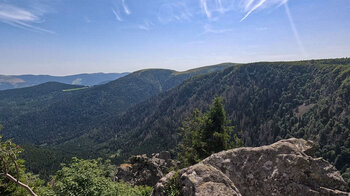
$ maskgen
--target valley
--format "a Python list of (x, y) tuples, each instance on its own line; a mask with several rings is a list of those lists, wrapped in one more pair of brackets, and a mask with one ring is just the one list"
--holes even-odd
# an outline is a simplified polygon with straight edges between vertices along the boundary
[(305, 1), (283, 0), (162, 0), (142, 1), (119, 0), (0, 0), (0, 196), (291, 196), (350, 196), (350, 0)]
[(245, 64), (223, 64), (199, 68), (183, 72), (155, 69), (137, 71), (119, 79), (105, 84), (87, 88), (88, 87), (51, 82), (32, 87), (0, 91), (0, 122), (3, 126), (2, 134), (5, 138), (11, 138), (25, 149), (21, 156), (26, 162), (26, 169), (47, 179), (60, 168), (60, 162), (70, 162), (72, 157), (87, 159), (101, 158), (110, 160), (114, 164), (124, 163), (131, 155), (150, 154), (167, 150), (176, 154), (178, 144), (181, 140), (178, 129), (183, 121), (189, 118), (194, 110), (206, 111), (215, 97), (222, 97), (224, 107), (227, 112), (227, 117), (234, 129), (233, 133), (244, 141), (244, 146), (258, 146), (270, 144), (290, 137), (303, 138), (316, 142), (318, 147), (314, 156), (320, 156), (336, 166), (339, 171), (345, 173), (350, 166), (350, 129), (350, 59), (328, 59), (290, 62), (264, 62)]

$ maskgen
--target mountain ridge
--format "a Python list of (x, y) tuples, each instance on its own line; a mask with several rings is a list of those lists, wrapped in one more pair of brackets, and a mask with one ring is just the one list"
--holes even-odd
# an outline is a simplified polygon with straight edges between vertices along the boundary
[(129, 74), (128, 72), (120, 73), (104, 73), (93, 73), (89, 74), (87, 73), (71, 75), (63, 76), (41, 75), (23, 74), (25, 75), (0, 75), (0, 90), (4, 90), (16, 88), (21, 88), (33, 86), (41, 84), (48, 82), (58, 82), (68, 84), (79, 85), (90, 86), (97, 85), (104, 82), (114, 80)]
[[(207, 110), (214, 97), (219, 96), (223, 98), (228, 118), (235, 127), (235, 131), (245, 142), (246, 146), (256, 146), (268, 144), (284, 138), (294, 137), (315, 140), (320, 147), (317, 153), (332, 163), (343, 173), (350, 165), (350, 140), (341, 138), (349, 138), (350, 116), (350, 59), (327, 59), (319, 60), (288, 62), (263, 62), (229, 66), (213, 72), (196, 74), (183, 72), (178, 73), (171, 70), (141, 70), (107, 84), (73, 92), (67, 95), (60, 93), (52, 104), (42, 110), (23, 115), (21, 119), (10, 119), (9, 123), (3, 123), (5, 136), (11, 131), (11, 136), (18, 140), (25, 138), (24, 143), (46, 146), (45, 149), (36, 149), (29, 152), (26, 157), (28, 164), (35, 163), (30, 159), (32, 151), (37, 151), (40, 157), (40, 150), (50, 150), (84, 158), (106, 157), (117, 163), (121, 163), (131, 155), (173, 150), (179, 140), (177, 133), (182, 121), (188, 118), (193, 110), (197, 108), (201, 111)], [(118, 88), (123, 96), (118, 98)], [(23, 137), (30, 133), (33, 135), (28, 138)], [(29, 123), (25, 119), (32, 119)]]
[[(214, 71), (218, 71), (232, 65), (230, 64), (218, 65), (198, 69), (193, 71), (179, 72), (163, 69), (141, 70), (102, 85), (95, 86), (85, 89), (69, 92), (58, 92), (50, 99), (43, 100), (36, 104), (46, 105), (40, 109), (36, 109), (23, 115), (19, 115), (15, 118), (7, 122), (1, 122), (4, 126), (4, 137), (9, 138), (14, 137), (18, 143), (28, 142), (38, 144), (36, 145), (49, 144), (67, 140), (66, 138), (74, 137), (81, 132), (95, 124), (99, 124), (107, 116), (114, 114), (120, 114), (133, 105), (180, 84), (187, 79), (196, 75)], [(26, 124), (26, 126), (16, 128), (19, 121)], [(0, 121), (4, 118), (5, 112), (0, 117)], [(34, 119), (31, 121), (26, 121), (26, 119)], [(0, 91), (0, 95), (6, 93)], [(24, 91), (28, 89), (17, 90)], [(25, 103), (23, 107), (27, 107)]]
[[(88, 132), (76, 139), (64, 144), (67, 148), (84, 153), (91, 152), (101, 152), (113, 157), (117, 151), (120, 156), (115, 158), (116, 162), (121, 162), (132, 154), (140, 154), (172, 149), (178, 140), (177, 131), (182, 121), (186, 119), (195, 108), (205, 111), (215, 96), (222, 96), (228, 117), (236, 128), (236, 133), (241, 132), (247, 146), (256, 146), (269, 144), (284, 138), (295, 137), (315, 140), (319, 142), (320, 148), (318, 154), (336, 165), (339, 170), (343, 171), (349, 167), (350, 153), (350, 139), (344, 140), (340, 138), (350, 138), (349, 133), (350, 105), (349, 100), (350, 94), (350, 59), (332, 60), (286, 62), (256, 63), (234, 66), (218, 72), (191, 78), (179, 86), (151, 98), (129, 109), (121, 116), (111, 116), (93, 131)], [(300, 106), (315, 104), (306, 110), (301, 116), (297, 117), (297, 110)]]

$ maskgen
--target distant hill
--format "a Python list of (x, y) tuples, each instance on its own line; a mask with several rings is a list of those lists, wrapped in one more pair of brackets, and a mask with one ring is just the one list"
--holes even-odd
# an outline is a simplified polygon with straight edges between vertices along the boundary
[[(86, 131), (91, 129), (105, 120), (108, 116), (115, 115), (120, 115), (132, 106), (160, 93), (179, 85), (190, 77), (211, 72), (222, 70), (233, 64), (223, 64), (219, 65), (204, 67), (199, 69), (189, 70), (185, 72), (179, 72), (171, 70), (159, 69), (150, 69), (138, 71), (108, 83), (87, 88), (81, 88), (81, 86), (70, 86), (65, 88), (77, 88), (77, 90), (60, 90), (63, 88), (56, 88), (57, 84), (53, 83), (44, 84), (34, 87), (0, 91), (0, 124), (4, 124), (3, 136), (7, 138), (14, 138), (17, 143), (27, 143), (39, 145), (52, 145), (64, 142), (80, 135)], [(41, 92), (51, 87), (52, 92), (43, 96)], [(4, 99), (7, 97), (12, 99)]]
[(8, 99), (13, 101), (14, 100), (18, 100), (28, 98), (37, 98), (54, 92), (61, 91), (69, 89), (72, 89), (84, 87), (84, 86), (79, 85), (75, 85), (65, 84), (57, 82), (47, 82), (42, 84), (35, 86), (24, 88), (11, 89), (0, 91), (0, 100), (4, 100)]
[(195, 76), (212, 72), (217, 72), (234, 65), (229, 63), (204, 67), (183, 72), (179, 72), (171, 70), (157, 69), (151, 69), (138, 71), (108, 83), (87, 88), (63, 84), (51, 83), (47, 83), (33, 87), (0, 91), (0, 124), (4, 125), (2, 135), (6, 138), (13, 138), (18, 143), (22, 145), (25, 149), (24, 157), (28, 168), (35, 173), (39, 173), (46, 178), (54, 171), (59, 168), (60, 163), (68, 160), (73, 156), (78, 156), (73, 150), (57, 149), (56, 146), (78, 137), (89, 131), (93, 131), (95, 127), (99, 127), (110, 116), (120, 115), (129, 108), (151, 97), (175, 87), (179, 85), (188, 79)]
[(78, 85), (91, 86), (109, 82), (110, 81), (115, 80), (121, 77), (125, 76), (130, 73), (95, 73), (91, 74), (82, 74), (66, 76), (61, 76), (39, 75), (0, 75), (0, 90), (4, 90), (8, 89), (28, 87), (37, 85), (48, 82), (58, 82), (68, 84)]

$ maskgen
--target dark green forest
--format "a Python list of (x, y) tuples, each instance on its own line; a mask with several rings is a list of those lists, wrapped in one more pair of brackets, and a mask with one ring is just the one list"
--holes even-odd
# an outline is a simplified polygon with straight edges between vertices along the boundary
[(4, 126), (4, 138), (14, 138), (17, 143), (26, 143), (38, 145), (55, 145), (64, 142), (80, 135), (92, 127), (100, 124), (108, 116), (121, 114), (130, 107), (151, 97), (178, 85), (192, 76), (205, 73), (219, 71), (231, 65), (229, 64), (223, 64), (221, 65), (204, 67), (200, 69), (196, 69), (185, 72), (178, 72), (170, 70), (142, 70), (128, 75), (124, 77), (106, 84), (73, 91), (66, 91), (66, 89), (76, 89), (80, 87), (52, 82), (33, 87), (0, 91), (0, 121)]
[[(58, 169), (61, 162), (67, 162), (73, 155), (82, 156), (83, 153), (77, 153), (69, 149), (54, 148), (58, 145), (80, 136), (88, 131), (95, 130), (94, 127), (99, 127), (105, 120), (109, 116), (120, 115), (134, 105), (162, 92), (179, 85), (188, 78), (197, 75), (220, 71), (234, 64), (225, 63), (225, 64), (203, 67), (182, 72), (178, 72), (171, 70), (152, 69), (146, 70), (141, 70), (109, 83), (88, 88), (80, 88), (83, 86), (78, 86), (51, 82), (32, 87), (0, 91), (0, 123), (4, 125), (3, 134), (6, 139), (11, 138), (26, 149), (22, 155), (27, 161), (27, 168), (35, 173), (39, 173), (46, 178), (56, 170)], [(89, 155), (86, 152), (84, 158), (96, 158), (96, 152), (89, 151)]]
[(214, 97), (222, 97), (227, 119), (235, 131), (244, 141), (244, 146), (258, 146), (275, 142), (283, 138), (296, 137), (314, 140), (319, 146), (317, 155), (323, 157), (335, 165), (343, 173), (350, 165), (350, 59), (343, 59), (314, 60), (291, 62), (264, 62), (245, 64), (227, 64), (183, 72), (176, 72), (168, 70), (148, 70), (140, 71), (106, 84), (81, 90), (65, 92), (61, 90), (78, 87), (57, 88), (59, 90), (47, 91), (26, 97), (19, 91), (0, 91), (0, 123), (4, 125), (3, 134), (5, 138), (12, 138), (24, 147), (25, 151), (22, 156), (26, 161), (27, 168), (32, 172), (47, 176), (57, 170), (60, 162), (69, 161), (71, 157), (90, 158), (101, 157), (111, 159), (113, 164), (121, 163), (133, 154), (151, 153), (166, 150), (176, 150), (175, 146), (180, 142), (179, 131), (182, 122), (196, 109), (202, 112), (207, 111)]
[[(273, 143), (283, 138), (296, 137), (314, 140), (319, 144), (318, 155), (327, 159), (343, 172), (349, 167), (349, 151), (350, 145), (349, 128), (350, 110), (349, 106), (350, 88), (350, 59), (331, 59), (329, 60), (317, 60), (294, 62), (279, 62), (271, 63), (265, 62), (241, 65), (228, 68), (221, 72), (209, 74), (192, 78), (179, 86), (139, 104), (129, 110), (121, 117), (112, 116), (104, 122), (103, 126), (80, 137), (66, 144), (71, 149), (74, 144), (81, 144), (82, 148), (76, 150), (83, 153), (85, 149), (113, 156), (116, 162), (120, 162), (131, 154), (137, 154), (155, 152), (166, 149), (173, 149), (178, 142), (177, 130), (182, 121), (196, 108), (202, 111), (206, 110), (215, 96), (223, 96), (225, 108), (227, 112), (227, 117), (242, 135), (246, 146), (256, 146)], [(84, 143), (94, 143), (93, 148), (88, 148)], [(120, 156), (114, 156), (116, 152)]]

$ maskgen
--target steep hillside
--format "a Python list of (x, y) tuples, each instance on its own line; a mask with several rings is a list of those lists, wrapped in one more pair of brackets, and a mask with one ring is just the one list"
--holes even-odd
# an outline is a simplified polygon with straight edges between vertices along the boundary
[(242, 131), (246, 146), (254, 146), (272, 143), (282, 138), (288, 138), (292, 136), (315, 140), (321, 146), (318, 154), (335, 164), (337, 168), (343, 171), (350, 166), (350, 103), (350, 59), (333, 59), (329, 60), (291, 62), (281, 62), (271, 63), (265, 62), (249, 64), (227, 68), (224, 71), (192, 78), (181, 85), (135, 106), (127, 111), (122, 117), (114, 116), (105, 119), (101, 126), (76, 139), (64, 144), (61, 148), (68, 149), (90, 157), (92, 152), (99, 152), (113, 158), (117, 161), (121, 161), (131, 154), (138, 154), (156, 152), (174, 147), (178, 139), (176, 133), (183, 120), (190, 115), (194, 108), (206, 109), (215, 96), (222, 96), (228, 116), (237, 131)]
[[(39, 101), (29, 101), (25, 99), (15, 100), (1, 100), (1, 94), (6, 94), (10, 91), (0, 92), (0, 100), (3, 104), (3, 111), (0, 115), (0, 123), (4, 125), (3, 134), (6, 138), (14, 138), (17, 143), (26, 143), (38, 145), (52, 145), (67, 141), (75, 137), (79, 136), (87, 130), (93, 130), (97, 127), (109, 116), (119, 115), (130, 107), (160, 93), (178, 85), (187, 79), (195, 75), (222, 70), (232, 64), (221, 64), (223, 65), (210, 66), (184, 72), (178, 72), (170, 70), (152, 69), (135, 72), (119, 79), (102, 85), (95, 86), (88, 88), (79, 88), (75, 90), (62, 91), (49, 98)], [(28, 96), (37, 93), (31, 89), (24, 88), (13, 91), (24, 96)], [(11, 118), (7, 117), (9, 112), (13, 114)], [(14, 105), (17, 109), (16, 112), (12, 112)], [(24, 107), (26, 112), (20, 112)], [(34, 88), (40, 90), (40, 86)]]
[(65, 90), (83, 88), (83, 86), (65, 84), (54, 82), (49, 82), (40, 85), (31, 87), (14, 89), (0, 91), (0, 112), (1, 120), (0, 124), (16, 118), (21, 115), (23, 115), (31, 112), (34, 110), (40, 110), (46, 107), (53, 99), (57, 99), (63, 96), (67, 96), (71, 94), (71, 93)]
[(81, 74), (66, 76), (61, 76), (39, 75), (0, 75), (0, 90), (4, 90), (8, 89), (28, 87), (37, 85), (48, 82), (58, 82), (68, 84), (78, 85), (91, 86), (100, 84), (105, 83), (109, 81), (115, 80), (121, 77), (125, 76), (130, 73), (95, 73), (93, 74)]
[(12, 89), (0, 91), (0, 100), (4, 101), (5, 100), (18, 100), (30, 98), (37, 98), (41, 96), (47, 95), (53, 92), (66, 90), (69, 89), (80, 88), (85, 86), (76, 85), (72, 85), (55, 82), (46, 82), (48, 83), (41, 84), (36, 86), (24, 88)]

